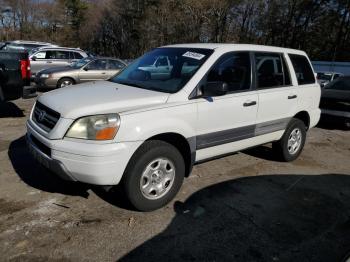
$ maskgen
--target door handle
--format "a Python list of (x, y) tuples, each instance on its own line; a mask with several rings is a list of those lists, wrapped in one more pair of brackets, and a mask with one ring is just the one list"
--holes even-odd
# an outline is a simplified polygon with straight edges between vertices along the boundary
[(288, 99), (293, 99), (297, 98), (297, 95), (292, 95), (288, 96)]
[(45, 63), (52, 63), (52, 61), (48, 61)]
[(245, 107), (253, 106), (257, 104), (257, 102), (256, 101), (252, 101), (250, 102), (246, 102), (242, 105)]
[(106, 72), (102, 72), (101, 74), (106, 74)]

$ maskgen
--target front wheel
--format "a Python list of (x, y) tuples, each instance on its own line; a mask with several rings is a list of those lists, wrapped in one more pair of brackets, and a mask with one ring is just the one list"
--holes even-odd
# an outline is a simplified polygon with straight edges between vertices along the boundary
[(184, 160), (180, 152), (172, 145), (163, 141), (154, 140), (152, 141), (146, 141), (136, 152), (129, 163), (124, 174), (122, 184), (125, 192), (130, 202), (137, 210), (144, 211), (149, 211), (157, 209), (165, 205), (173, 199), (179, 190), (183, 182), (185, 171), (185, 165)]
[(74, 83), (74, 81), (72, 79), (68, 78), (63, 78), (59, 80), (57, 84), (57, 87), (60, 88), (61, 88), (75, 84)]
[(298, 119), (293, 118), (288, 125), (284, 134), (281, 139), (273, 144), (273, 148), (276, 153), (283, 161), (289, 162), (295, 160), (301, 153), (303, 149), (305, 143), (306, 137), (306, 128), (304, 122)]

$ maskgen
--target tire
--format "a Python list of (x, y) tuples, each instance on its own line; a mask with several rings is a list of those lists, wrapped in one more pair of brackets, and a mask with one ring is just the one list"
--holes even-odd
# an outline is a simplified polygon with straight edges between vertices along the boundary
[[(290, 162), (298, 158), (302, 151), (306, 140), (306, 128), (305, 124), (300, 119), (292, 118), (287, 127), (282, 137), (279, 141), (273, 143), (273, 149), (278, 156), (281, 160), (286, 162)], [(297, 143), (294, 141), (298, 141)]]
[(74, 80), (70, 78), (61, 78), (57, 83), (57, 88), (62, 88), (66, 86), (73, 85), (75, 84)]
[[(162, 207), (171, 201), (175, 196), (179, 190), (183, 182), (185, 173), (185, 162), (180, 152), (173, 146), (167, 142), (156, 140), (151, 140), (145, 142), (135, 153), (128, 164), (123, 176), (122, 182), (122, 186), (128, 199), (133, 207), (140, 211), (151, 211)], [(158, 190), (155, 189), (157, 186)]]

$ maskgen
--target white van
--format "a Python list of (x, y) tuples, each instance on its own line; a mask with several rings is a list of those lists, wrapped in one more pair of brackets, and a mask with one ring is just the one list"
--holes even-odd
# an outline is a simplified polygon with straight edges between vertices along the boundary
[[(172, 200), (180, 188), (185, 176), (189, 175), (194, 163), (270, 142), (281, 158), (288, 162), (296, 159), (302, 151), (308, 130), (316, 125), (320, 117), (320, 87), (317, 83), (309, 59), (303, 51), (267, 46), (231, 44), (183, 44), (162, 47), (153, 50), (136, 60), (120, 73), (108, 81), (94, 82), (67, 87), (44, 94), (38, 98), (27, 124), (27, 137), (30, 150), (38, 161), (58, 175), (69, 180), (105, 186), (121, 184), (128, 198), (135, 208), (144, 211), (157, 209)], [(160, 76), (155, 62), (159, 57), (166, 58), (170, 70), (164, 70), (163, 66), (158, 67), (162, 71)]]

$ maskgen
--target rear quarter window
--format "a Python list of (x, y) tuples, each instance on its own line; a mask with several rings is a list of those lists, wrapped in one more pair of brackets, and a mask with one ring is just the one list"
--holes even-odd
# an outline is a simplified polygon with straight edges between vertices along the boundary
[(312, 69), (310, 64), (308, 60), (305, 56), (301, 55), (289, 54), (289, 56), (293, 65), (294, 70), (296, 74), (296, 77), (299, 85), (311, 84), (315, 83), (315, 77)]

